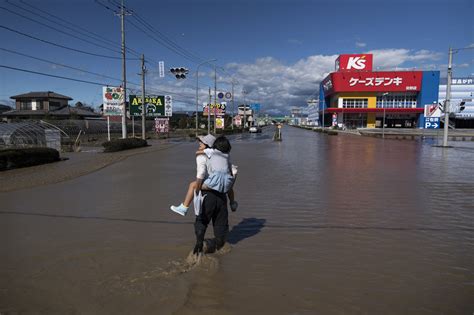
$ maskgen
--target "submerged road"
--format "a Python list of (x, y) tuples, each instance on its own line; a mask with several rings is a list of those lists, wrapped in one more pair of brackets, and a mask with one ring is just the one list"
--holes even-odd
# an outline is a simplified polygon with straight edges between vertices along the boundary
[(474, 143), (460, 142), (450, 149), (435, 148), (429, 141), (401, 141), (346, 135), (332, 136), (284, 126), (282, 142), (272, 142), (273, 129), (267, 127), (262, 134), (248, 134), (231, 137), (233, 163), (239, 165), (239, 176), (235, 188), (239, 209), (230, 215), (231, 229), (228, 246), (220, 253), (206, 256), (199, 263), (187, 257), (194, 243), (193, 215), (182, 217), (170, 212), (169, 206), (182, 200), (188, 182), (195, 177), (194, 153), (197, 146), (194, 142), (175, 143), (164, 149), (133, 155), (92, 173), (59, 183), (0, 193), (0, 228), (2, 239), (0, 267), (0, 313), (83, 314), (470, 314), (474, 311), (474, 180)]

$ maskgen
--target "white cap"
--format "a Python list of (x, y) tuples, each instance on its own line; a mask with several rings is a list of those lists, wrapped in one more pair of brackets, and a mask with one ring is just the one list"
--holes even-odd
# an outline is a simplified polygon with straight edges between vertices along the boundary
[(210, 148), (212, 148), (213, 145), (216, 139), (213, 135), (209, 134), (205, 136), (199, 136), (198, 138), (199, 140)]

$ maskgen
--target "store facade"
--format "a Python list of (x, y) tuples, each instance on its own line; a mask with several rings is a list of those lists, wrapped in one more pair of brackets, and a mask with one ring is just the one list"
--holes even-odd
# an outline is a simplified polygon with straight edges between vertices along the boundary
[(336, 126), (350, 129), (357, 128), (381, 128), (385, 122), (385, 128), (424, 128), (424, 113), (425, 105), (438, 104), (439, 71), (372, 71), (372, 64), (373, 56), (369, 54), (351, 54), (349, 55), (340, 55), (336, 62), (336, 71), (329, 74), (320, 84), (320, 95), (319, 104), (320, 122), (326, 126)]

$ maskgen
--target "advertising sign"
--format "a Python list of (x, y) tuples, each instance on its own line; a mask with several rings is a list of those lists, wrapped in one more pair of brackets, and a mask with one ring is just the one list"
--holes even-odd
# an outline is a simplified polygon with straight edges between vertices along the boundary
[(336, 61), (336, 71), (343, 71), (347, 72), (354, 71), (372, 71), (373, 55), (371, 54), (344, 54), (340, 55)]
[(424, 116), (427, 117), (437, 117), (437, 118), (441, 117), (441, 109), (440, 109), (438, 104), (432, 104), (430, 105), (425, 105), (424, 110)]
[(155, 131), (158, 133), (168, 133), (169, 131), (169, 119), (168, 117), (166, 118), (155, 118)]
[(234, 119), (234, 124), (237, 126), (241, 126), (242, 122), (242, 121), (240, 116), (236, 116)]
[(216, 116), (221, 116), (225, 115), (226, 111), (226, 102), (220, 102), (222, 103), (214, 104), (203, 103), (203, 116), (207, 116), (209, 111), (209, 106), (210, 108), (210, 112), (211, 116), (218, 115)]
[(172, 96), (168, 95), (165, 95), (165, 116), (170, 117), (172, 116)]
[(103, 87), (103, 116), (122, 116), (122, 112), (124, 100), (124, 90), (120, 87)]
[[(331, 73), (323, 82), (323, 88), (325, 96), (329, 94), (341, 92), (413, 92), (421, 90), (422, 72), (420, 71), (405, 72), (369, 72), (349, 73), (339, 72)], [(332, 84), (326, 88), (325, 83), (330, 83)]]
[(224, 118), (220, 117), (217, 117), (216, 120), (216, 128), (219, 129), (224, 129)]
[[(168, 95), (164, 96), (160, 95), (156, 96), (150, 96), (145, 96), (145, 100), (146, 116), (148, 117), (169, 116), (166, 113), (166, 99)], [(129, 95), (130, 112), (131, 116), (142, 116), (142, 111), (143, 105), (141, 96), (133, 95)]]

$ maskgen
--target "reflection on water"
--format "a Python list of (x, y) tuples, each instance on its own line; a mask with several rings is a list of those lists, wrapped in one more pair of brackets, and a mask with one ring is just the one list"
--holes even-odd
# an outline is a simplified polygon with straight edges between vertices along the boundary
[[(224, 251), (206, 256), (199, 261), (188, 258), (194, 239), (191, 216), (179, 217), (169, 212), (168, 206), (182, 198), (187, 181), (193, 178), (195, 142), (185, 142), (170, 149), (134, 156), (101, 171), (65, 183), (1, 195), (0, 229), (7, 232), (0, 273), (4, 286), (0, 292), (0, 311), (35, 311), (39, 308), (56, 312), (170, 314), (471, 314), (474, 309), (474, 183), (473, 179), (474, 143), (456, 143), (453, 149), (434, 148), (430, 142), (387, 140), (346, 135), (332, 136), (284, 126), (282, 142), (272, 142), (272, 126), (262, 133), (231, 136), (233, 162), (239, 165), (239, 175), (235, 188), (239, 209), (230, 215), (229, 245)], [(88, 198), (77, 198), (77, 191), (86, 191)]]

